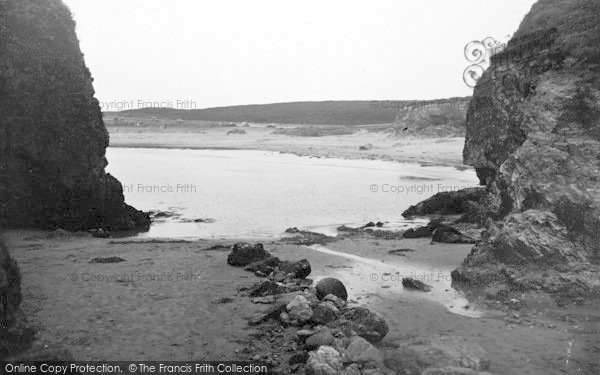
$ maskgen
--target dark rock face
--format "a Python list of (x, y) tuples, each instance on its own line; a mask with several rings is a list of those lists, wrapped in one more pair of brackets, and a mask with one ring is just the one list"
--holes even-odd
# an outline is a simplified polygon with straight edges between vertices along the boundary
[(91, 74), (85, 65), (75, 32), (75, 24), (67, 7), (59, 0), (38, 1), (30, 0), (8, 0), (0, 2), (0, 225), (7, 227), (63, 228), (70, 230), (78, 230), (101, 227), (110, 230), (148, 229), (149, 216), (125, 204), (121, 184), (104, 169), (107, 164), (104, 151), (108, 145), (108, 134), (103, 123), (98, 102), (94, 97)]
[[(465, 163), (474, 166), (482, 183), (487, 185), (489, 193), (488, 202), (495, 215), (490, 215), (482, 241), (454, 274), (457, 280), (469, 281), (503, 279), (513, 285), (557, 291), (565, 289), (591, 291), (600, 289), (597, 276), (600, 267), (600, 105), (600, 2), (588, 0), (559, 1), (555, 0), (540, 0), (533, 7), (504, 51), (492, 57), (492, 64), (478, 83), (467, 114), (467, 132), (464, 153)], [(486, 106), (476, 105), (478, 100), (488, 102)]]
[(4, 245), (0, 241), (0, 358), (23, 349), (27, 347), (33, 338), (33, 331), (25, 325), (25, 320), (23, 315), (19, 308), (21, 300), (21, 282), (19, 270), (16, 263), (10, 256)]

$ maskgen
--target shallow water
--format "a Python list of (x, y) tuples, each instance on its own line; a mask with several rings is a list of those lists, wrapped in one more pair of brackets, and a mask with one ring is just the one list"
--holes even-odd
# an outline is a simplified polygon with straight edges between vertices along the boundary
[[(122, 182), (127, 203), (141, 210), (169, 211), (179, 216), (155, 221), (149, 232), (140, 235), (148, 237), (207, 238), (260, 238), (280, 236), (287, 228), (293, 227), (330, 234), (340, 225), (359, 226), (371, 221), (383, 221), (386, 229), (401, 229), (423, 222), (404, 219), (401, 214), (404, 209), (440, 191), (478, 185), (474, 170), (459, 170), (453, 167), (424, 167), (414, 164), (369, 160), (323, 159), (271, 152), (239, 150), (207, 150), (128, 148), (108, 148), (107, 153), (108, 165), (107, 170)], [(194, 223), (193, 219), (209, 219), (210, 222)]]
[[(345, 269), (328, 270), (327, 275), (313, 275), (318, 278), (323, 277), (337, 277), (344, 280), (345, 285), (356, 294), (364, 295), (375, 294), (383, 298), (396, 298), (400, 297), (413, 298), (422, 298), (439, 302), (449, 311), (461, 315), (471, 317), (479, 317), (483, 315), (479, 308), (469, 303), (464, 294), (451, 287), (451, 268), (435, 267), (424, 264), (410, 264), (400, 261), (388, 261), (384, 262), (380, 260), (336, 251), (321, 245), (310, 245), (310, 249), (324, 253), (339, 256), (351, 260), (351, 270)], [(405, 277), (410, 277), (423, 282), (433, 288), (428, 292), (414, 291), (403, 288), (401, 280)], [(354, 277), (347, 277), (349, 272)], [(383, 284), (388, 288), (382, 288)]]

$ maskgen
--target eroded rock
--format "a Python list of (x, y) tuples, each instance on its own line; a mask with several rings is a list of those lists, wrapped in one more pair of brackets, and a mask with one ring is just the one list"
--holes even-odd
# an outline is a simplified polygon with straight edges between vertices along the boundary
[(262, 244), (258, 243), (253, 245), (248, 243), (237, 243), (232, 247), (232, 251), (229, 255), (227, 261), (228, 264), (234, 266), (247, 266), (252, 263), (269, 258), (271, 258), (271, 256), (264, 248)]

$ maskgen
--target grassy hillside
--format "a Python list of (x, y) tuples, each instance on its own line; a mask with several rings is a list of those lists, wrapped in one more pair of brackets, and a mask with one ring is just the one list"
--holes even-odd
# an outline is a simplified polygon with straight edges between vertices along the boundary
[(446, 103), (463, 103), (470, 98), (452, 98), (433, 101), (338, 101), (304, 102), (281, 103), (258, 105), (250, 105), (223, 107), (194, 110), (184, 110), (169, 108), (146, 108), (119, 112), (118, 115), (123, 117), (173, 119), (178, 119), (190, 121), (220, 121), (238, 123), (244, 122), (261, 123), (286, 124), (337, 125), (353, 125), (386, 124), (393, 123), (399, 118), (403, 118), (406, 112), (416, 108), (425, 110), (442, 106)]

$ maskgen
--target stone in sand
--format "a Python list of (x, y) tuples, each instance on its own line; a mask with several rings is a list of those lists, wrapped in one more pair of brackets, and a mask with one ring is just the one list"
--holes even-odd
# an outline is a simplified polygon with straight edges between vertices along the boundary
[(429, 292), (432, 288), (431, 286), (413, 278), (403, 278), (402, 283), (403, 287), (409, 289), (417, 290), (425, 292)]
[(319, 299), (323, 299), (326, 295), (331, 294), (335, 295), (335, 296), (344, 300), (347, 300), (348, 295), (346, 289), (344, 285), (340, 280), (333, 278), (324, 278), (317, 283), (316, 290), (316, 294)]
[(113, 257), (98, 257), (94, 258), (89, 262), (92, 263), (117, 263), (126, 261), (126, 260), (120, 257), (116, 256), (111, 256)]
[(233, 246), (232, 251), (229, 255), (227, 261), (229, 265), (236, 266), (246, 266), (251, 263), (271, 257), (271, 256), (264, 248), (262, 244), (258, 243), (254, 245), (247, 243), (238, 243)]

